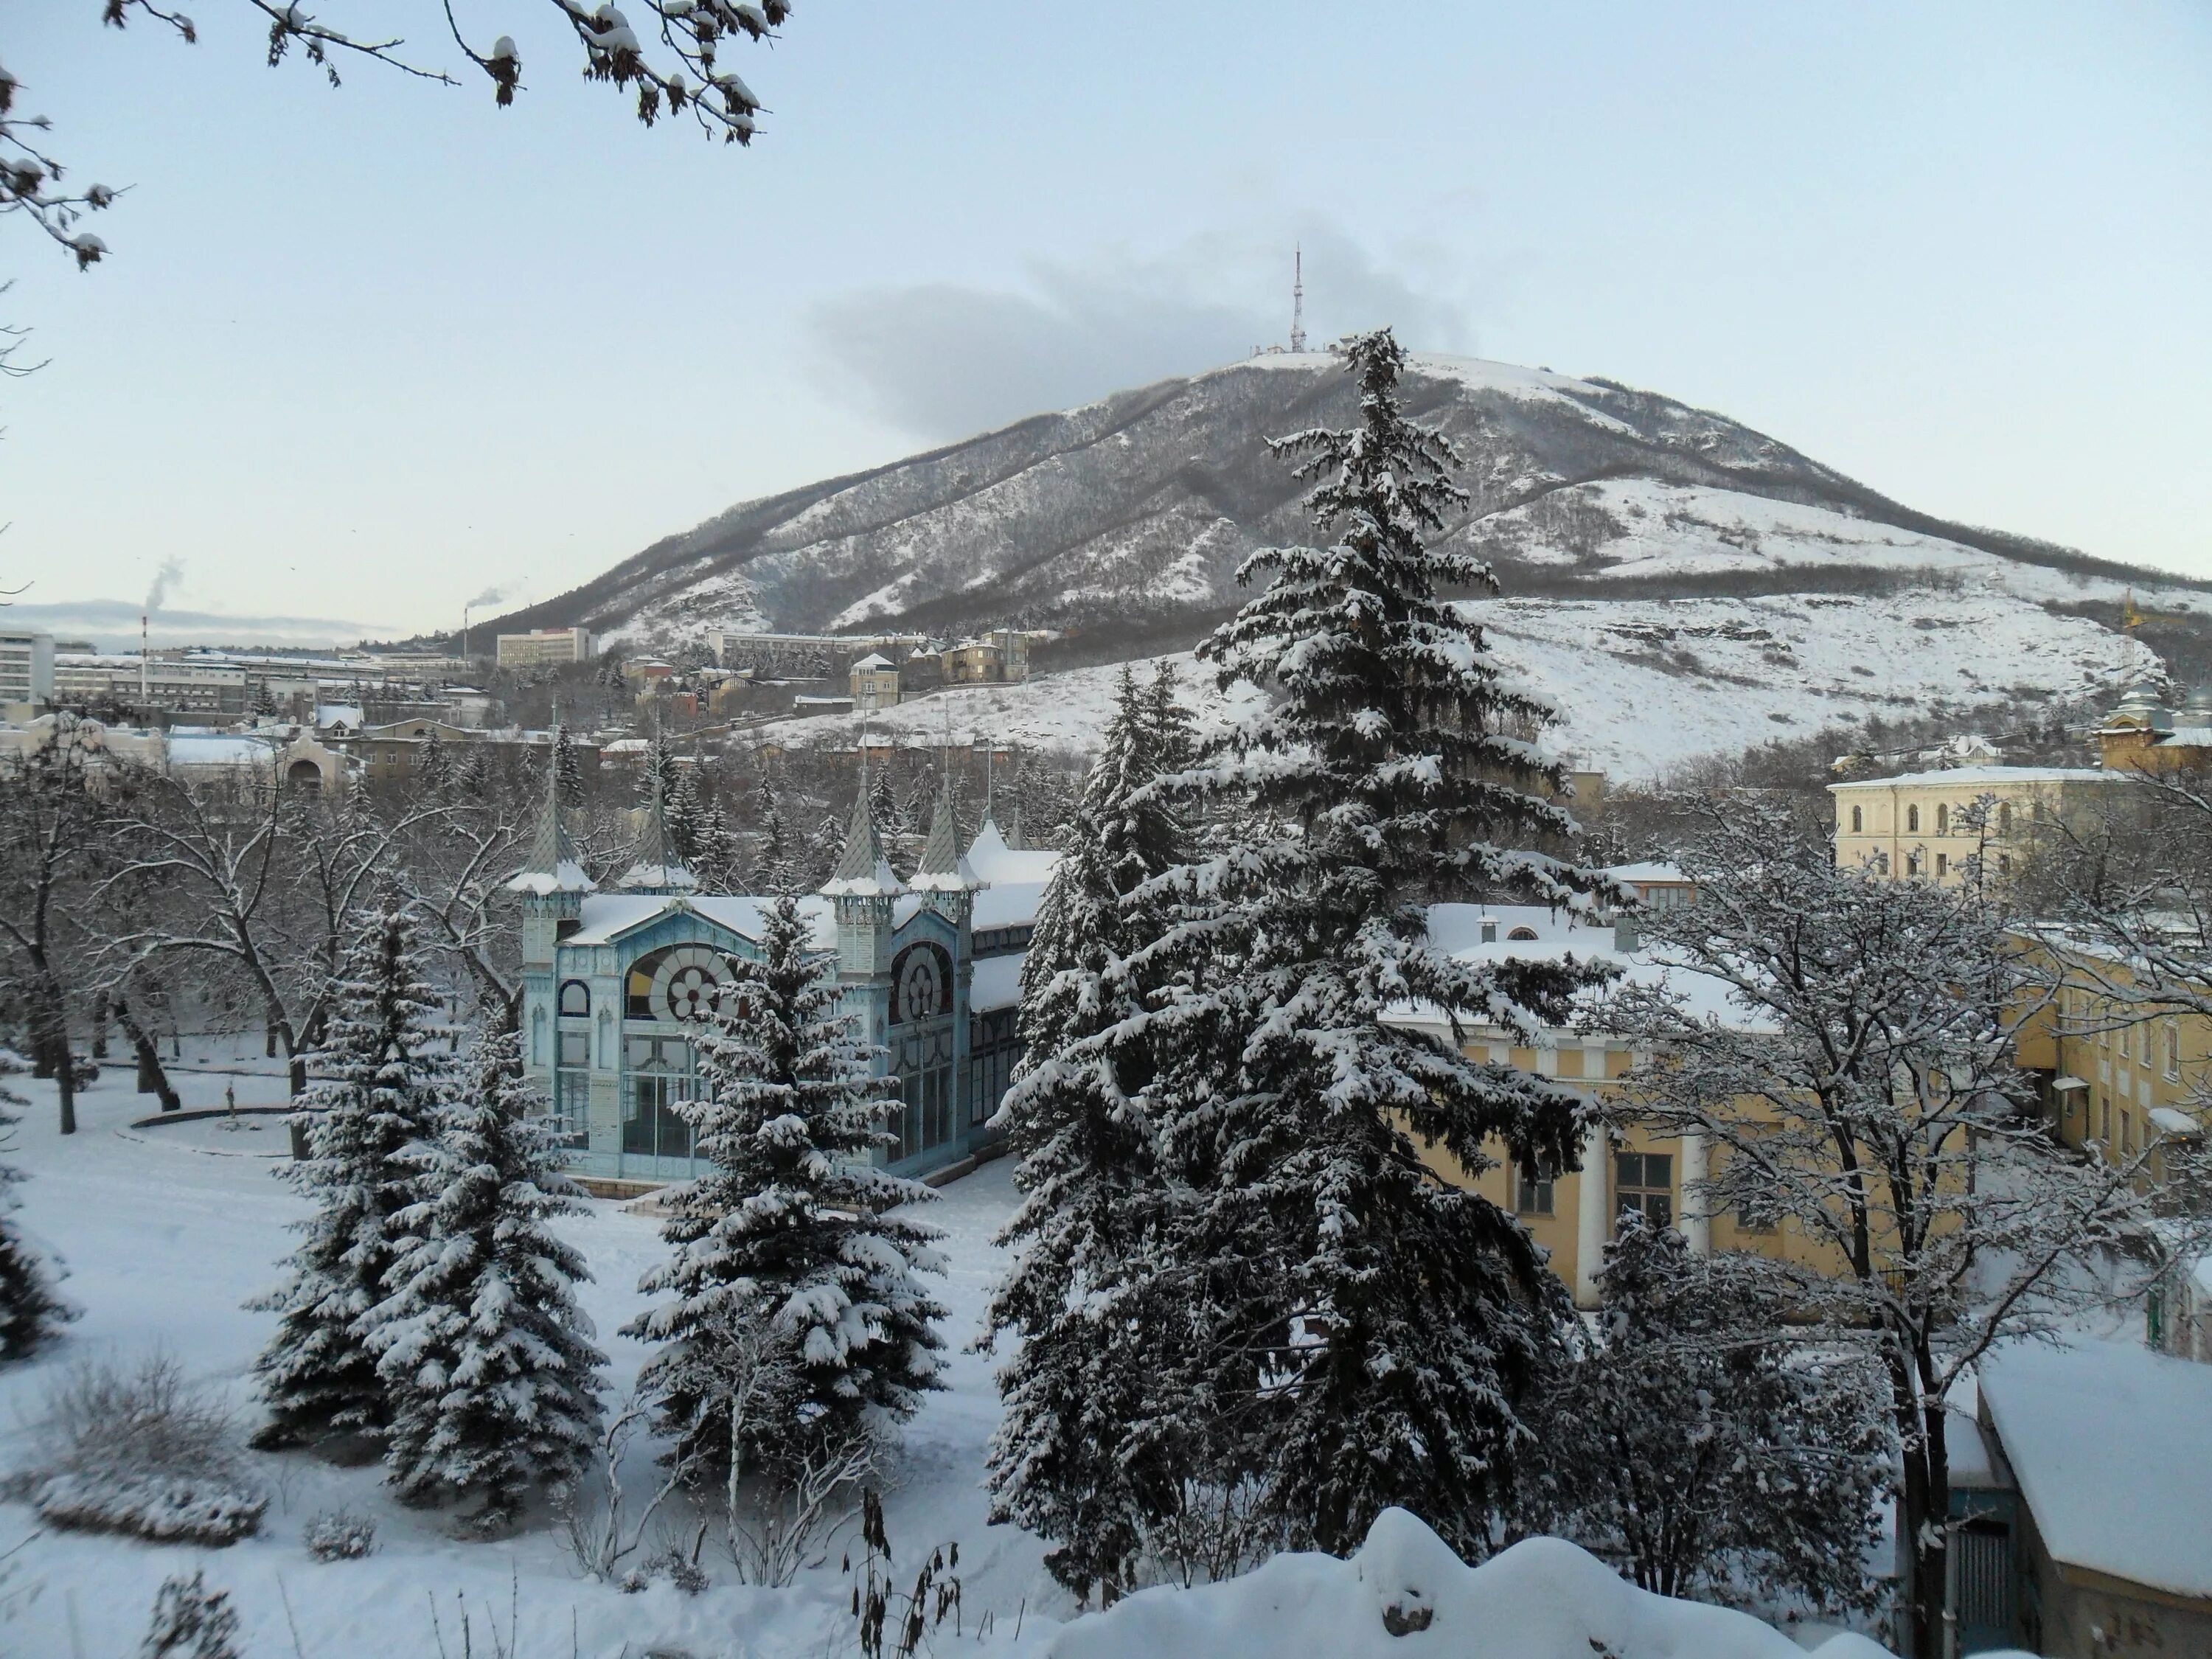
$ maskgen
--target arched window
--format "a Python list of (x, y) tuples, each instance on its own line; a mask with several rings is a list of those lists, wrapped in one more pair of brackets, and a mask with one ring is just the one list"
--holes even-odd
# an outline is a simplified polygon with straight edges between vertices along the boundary
[(1920, 829), (1920, 809), (1916, 805), (1907, 807), (1907, 833), (1917, 833)]
[(1851, 833), (1856, 834), (1862, 833), (1863, 825), (1863, 807), (1854, 805), (1850, 810), (1850, 826)]
[(1943, 836), (1949, 834), (1949, 817), (1948, 805), (1939, 803), (1936, 809), (1936, 835)]
[(571, 980), (563, 983), (561, 988), (559, 1000), (559, 1013), (563, 1017), (588, 1017), (591, 1011), (590, 992), (587, 986), (582, 981)]
[(1534, 929), (1525, 927), (1518, 927), (1510, 931), (1507, 937), (1510, 941), (1535, 941), (1538, 938), (1538, 934)]

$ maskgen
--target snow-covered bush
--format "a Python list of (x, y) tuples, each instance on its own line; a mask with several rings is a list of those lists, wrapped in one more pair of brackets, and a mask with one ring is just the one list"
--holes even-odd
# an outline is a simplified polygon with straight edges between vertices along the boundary
[(39, 1440), (47, 1456), (24, 1480), (40, 1518), (63, 1528), (125, 1533), (154, 1540), (222, 1546), (257, 1532), (268, 1500), (254, 1488), (242, 1468), (228, 1414), (186, 1382), (174, 1358), (156, 1353), (130, 1370), (113, 1364), (88, 1362), (70, 1369), (53, 1389)]
[(620, 1580), (620, 1588), (626, 1595), (641, 1593), (657, 1579), (665, 1579), (684, 1595), (696, 1595), (707, 1589), (709, 1581), (705, 1571), (672, 1542), (638, 1565), (628, 1571)]
[(156, 1597), (151, 1623), (140, 1650), (140, 1659), (241, 1659), (235, 1641), (240, 1623), (226, 1591), (206, 1589), (202, 1573), (196, 1571), (188, 1579), (178, 1575), (165, 1581)]
[(1518, 1506), (1525, 1527), (1566, 1537), (1619, 1564), (1637, 1585), (1666, 1595), (1731, 1601), (1750, 1592), (1834, 1610), (1869, 1607), (1875, 1589), (1864, 1567), (1876, 1538), (1893, 1453), (1881, 1380), (1858, 1355), (1806, 1348), (1744, 1257), (1692, 1255), (1680, 1231), (1650, 1226), (1631, 1210), (1607, 1251), (1596, 1330), (1583, 1332), (1543, 1387), (1529, 1422), (1537, 1441)]
[(319, 1562), (362, 1559), (374, 1553), (375, 1543), (375, 1525), (370, 1518), (343, 1510), (323, 1513), (313, 1517), (303, 1530), (302, 1543), (309, 1556)]

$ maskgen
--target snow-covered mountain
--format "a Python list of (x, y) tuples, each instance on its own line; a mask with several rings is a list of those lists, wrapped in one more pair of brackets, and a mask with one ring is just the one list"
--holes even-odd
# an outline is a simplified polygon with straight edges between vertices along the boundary
[[(1506, 598), (1484, 606), (1504, 654), (1567, 710), (1566, 746), (1620, 760), (1730, 747), (1850, 713), (1980, 700), (2019, 689), (2064, 696), (2156, 669), (2152, 653), (2069, 608), (2112, 604), (2129, 585), (2147, 608), (2212, 619), (2212, 587), (2091, 560), (2051, 545), (1930, 519), (1729, 419), (1613, 383), (1469, 359), (1418, 356), (1406, 386), (1411, 410), (1448, 431), (1466, 457), (1469, 507), (1446, 533), (1492, 559)], [(1299, 486), (1264, 441), (1306, 426), (1351, 422), (1352, 387), (1333, 357), (1273, 354), (1033, 419), (907, 460), (742, 505), (651, 547), (574, 592), (502, 620), (502, 628), (585, 623), (604, 635), (663, 646), (731, 625), (813, 631), (897, 623), (942, 635), (1005, 622), (1066, 630), (1058, 661), (1095, 663), (1186, 647), (1240, 597), (1234, 572), (1251, 550), (1304, 537)], [(1018, 697), (1043, 729), (1075, 723), (1088, 693), (1043, 679)]]

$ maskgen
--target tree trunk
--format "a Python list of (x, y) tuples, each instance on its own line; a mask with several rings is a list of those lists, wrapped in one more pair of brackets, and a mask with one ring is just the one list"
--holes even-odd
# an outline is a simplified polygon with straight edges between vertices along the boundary
[(96, 995), (92, 1012), (92, 1027), (90, 1054), (94, 1060), (108, 1058), (108, 1021), (110, 1005), (110, 994), (103, 989)]
[(275, 1024), (266, 1024), (264, 1028), (264, 1058), (275, 1058), (277, 1053), (277, 1031)]
[(1946, 1659), (1948, 1521), (1948, 1460), (1942, 1406), (1938, 1401), (1927, 1408), (1913, 1407), (1902, 1414), (1920, 1443), (1908, 1443), (1903, 1458), (1904, 1480), (1899, 1497), (1899, 1528), (1911, 1553), (1908, 1652), (1911, 1659)]
[(180, 1110), (181, 1101), (161, 1065), (157, 1046), (125, 1002), (118, 998), (112, 1007), (117, 1019), (131, 1044), (137, 1060), (137, 1092), (158, 1094), (161, 1112)]

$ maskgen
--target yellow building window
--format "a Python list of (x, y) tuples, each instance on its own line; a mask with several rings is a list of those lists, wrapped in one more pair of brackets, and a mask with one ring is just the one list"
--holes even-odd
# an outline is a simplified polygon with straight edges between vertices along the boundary
[(1525, 1216), (1552, 1216), (1554, 1212), (1554, 1183), (1548, 1180), (1529, 1180), (1516, 1171), (1515, 1176), (1515, 1206), (1516, 1213)]
[(2178, 1080), (2180, 1073), (2180, 1030), (2178, 1018), (2169, 1018), (2163, 1029), (2163, 1069), (2165, 1076), (2171, 1080)]
[(1916, 805), (1907, 806), (1907, 833), (1917, 833), (1920, 829), (1920, 808)]
[(1674, 1218), (1671, 1154), (1621, 1152), (1616, 1155), (1615, 1215), (1632, 1210), (1640, 1213), (1655, 1227), (1671, 1226)]
[(1943, 836), (1949, 834), (1949, 817), (1948, 804), (1939, 804), (1936, 809), (1936, 835)]
[(1863, 823), (1863, 808), (1854, 805), (1850, 810), (1850, 827), (1852, 834), (1862, 834)]

